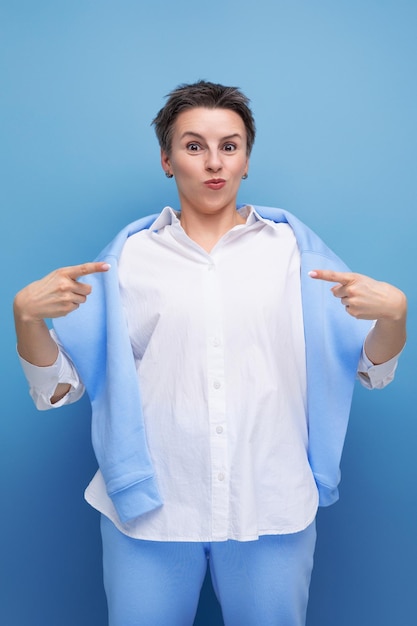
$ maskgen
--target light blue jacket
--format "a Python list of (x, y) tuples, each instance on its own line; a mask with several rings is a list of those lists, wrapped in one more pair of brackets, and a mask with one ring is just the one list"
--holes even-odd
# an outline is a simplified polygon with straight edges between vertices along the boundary
[[(55, 320), (54, 325), (59, 338), (76, 367), (89, 395), (92, 407), (92, 433), (94, 450), (110, 496), (121, 520), (125, 522), (163, 505), (148, 449), (135, 364), (119, 294), (118, 271), (118, 260), (126, 238), (140, 230), (150, 227), (158, 215), (153, 215), (137, 220), (122, 230), (96, 259), (112, 264), (109, 272), (90, 275), (85, 280), (92, 285), (93, 290), (86, 303), (68, 316)], [(357, 367), (364, 339), (370, 327), (370, 323), (357, 320), (346, 314), (338, 299), (334, 297), (327, 282), (311, 279), (307, 273), (313, 269), (331, 269), (337, 271), (348, 271), (347, 267), (312, 231), (289, 212), (267, 207), (254, 207), (260, 215), (278, 222), (288, 222), (295, 234), (301, 255), (301, 284), (306, 347), (307, 379), (307, 400), (309, 435), (309, 460), (318, 488), (320, 506), (327, 506), (338, 500), (338, 486), (340, 479), (340, 462), (348, 421)], [(272, 277), (275, 268), (266, 267)]]

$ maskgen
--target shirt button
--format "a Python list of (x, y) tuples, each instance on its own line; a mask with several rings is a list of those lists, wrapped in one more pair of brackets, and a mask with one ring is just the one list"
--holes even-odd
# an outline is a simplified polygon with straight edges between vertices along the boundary
[(213, 264), (209, 264), (211, 265), (208, 265), (208, 271), (212, 271), (216, 268), (215, 267)]
[(216, 337), (216, 338), (213, 339), (212, 345), (215, 347), (221, 346), (220, 345), (220, 339)]
[(213, 382), (213, 386), (215, 389), (219, 389), (221, 386), (221, 385), (220, 381), (217, 380)]
[(218, 434), (222, 434), (223, 432), (223, 427), (219, 425), (219, 426), (216, 427), (216, 433)]
[(220, 481), (224, 481), (225, 477), (224, 473), (220, 472), (218, 475), (218, 480)]

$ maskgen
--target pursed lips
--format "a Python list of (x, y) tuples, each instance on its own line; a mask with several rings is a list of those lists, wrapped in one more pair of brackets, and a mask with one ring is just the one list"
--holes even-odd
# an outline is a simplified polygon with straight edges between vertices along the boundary
[(226, 183), (227, 182), (223, 179), (212, 179), (205, 181), (205, 185), (209, 188), (215, 190), (221, 189)]

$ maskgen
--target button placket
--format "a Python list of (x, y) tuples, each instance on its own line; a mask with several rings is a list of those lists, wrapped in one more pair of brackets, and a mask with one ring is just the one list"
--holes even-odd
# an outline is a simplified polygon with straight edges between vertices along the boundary
[(225, 365), (223, 343), (222, 299), (218, 278), (218, 270), (213, 261), (205, 273), (206, 324), (208, 402), (208, 412), (210, 428), (210, 441), (212, 490), (212, 535), (214, 539), (220, 539), (227, 535), (228, 525), (229, 492), (228, 469), (228, 455), (227, 438), (225, 434), (226, 404), (225, 392), (224, 369)]

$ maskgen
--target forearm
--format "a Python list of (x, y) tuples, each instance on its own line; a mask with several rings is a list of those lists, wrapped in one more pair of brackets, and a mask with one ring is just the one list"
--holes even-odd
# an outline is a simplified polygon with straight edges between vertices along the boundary
[[(41, 367), (45, 367), (53, 365), (57, 358), (59, 350), (57, 345), (51, 336), (48, 328), (44, 320), (34, 321), (29, 321), (19, 314), (15, 306), (15, 323), (17, 339), (17, 348), (20, 356), (33, 365)], [(67, 383), (58, 383), (50, 399), (51, 403), (54, 404), (63, 398), (71, 389), (71, 385)]]
[(15, 297), (14, 304), (14, 316), (17, 340), (17, 348), (20, 356), (33, 365), (41, 366), (50, 366), (55, 362), (58, 355), (58, 348), (55, 342), (51, 336), (47, 325), (43, 319), (32, 318), (27, 312), (24, 305), (23, 298), (20, 293)]
[(401, 313), (395, 319), (384, 318), (378, 319), (375, 325), (371, 330), (366, 339), (365, 344), (365, 352), (369, 359), (376, 365), (386, 362), (401, 352), (405, 344), (406, 338), (406, 300), (404, 295), (404, 301), (401, 309)]

